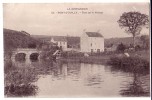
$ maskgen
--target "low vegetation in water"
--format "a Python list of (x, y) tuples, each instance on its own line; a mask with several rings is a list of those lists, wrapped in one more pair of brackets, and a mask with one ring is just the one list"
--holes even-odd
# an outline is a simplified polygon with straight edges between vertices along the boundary
[(37, 88), (36, 86), (31, 83), (37, 80), (37, 78), (35, 74), (32, 69), (26, 68), (21, 68), (19, 69), (15, 68), (12, 70), (7, 70), (9, 71), (5, 73), (5, 95), (9, 97), (27, 96), (34, 95), (36, 94)]
[(12, 84), (10, 85), (5, 87), (5, 95), (7, 95), (9, 97), (22, 97), (27, 96), (36, 95), (36, 92), (38, 88), (37, 86), (29, 84), (27, 85), (16, 85)]
[(38, 88), (39, 87), (35, 86), (34, 82), (38, 81), (39, 75), (44, 75), (49, 74), (51, 69), (56, 71), (56, 68), (58, 67), (53, 67), (53, 63), (50, 61), (44, 61), (40, 60), (42, 61), (38, 63), (37, 62), (33, 62), (33, 67), (27, 65), (26, 67), (20, 66), (13, 65), (15, 64), (14, 63), (10, 61), (5, 61), (4, 65), (5, 75), (4, 73), (5, 80), (4, 84), (5, 88), (4, 89), (6, 98), (7, 97), (23, 97), (32, 96), (37, 94)]

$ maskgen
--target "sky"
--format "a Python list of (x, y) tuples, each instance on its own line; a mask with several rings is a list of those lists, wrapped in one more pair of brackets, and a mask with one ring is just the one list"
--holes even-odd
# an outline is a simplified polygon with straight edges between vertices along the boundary
[[(68, 36), (66, 35), (73, 36), (80, 36), (82, 35), (84, 30), (90, 32), (100, 32), (105, 38), (124, 37), (129, 37), (132, 35), (128, 35), (124, 30), (120, 28), (118, 23), (117, 22), (122, 14), (125, 12), (134, 11), (138, 11), (144, 14), (150, 15), (149, 14), (149, 4), (147, 3), (94, 3), (90, 4), (84, 3), (86, 4), (71, 3), (73, 4), (67, 3), (68, 4), (63, 3), (53, 4), (49, 3), (39, 4), (20, 4), (6, 3), (4, 4), (3, 5), (3, 27), (9, 29), (16, 30), (20, 31), (23, 30), (31, 34), (32, 35), (53, 35)], [(149, 29), (144, 28), (141, 32), (141, 34), (149, 34)], [(68, 8), (82, 8), (87, 10), (68, 10)], [(93, 12), (90, 14), (85, 14), (81, 12)], [(69, 14), (69, 11), (70, 12), (77, 12), (77, 14)], [(66, 12), (63, 14), (59, 14), (58, 12)], [(99, 12), (100, 13), (95, 13), (95, 12)]]

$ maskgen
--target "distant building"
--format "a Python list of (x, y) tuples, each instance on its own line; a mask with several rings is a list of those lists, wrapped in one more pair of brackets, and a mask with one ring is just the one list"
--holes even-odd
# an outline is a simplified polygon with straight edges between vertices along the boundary
[(95, 53), (100, 52), (104, 52), (104, 37), (98, 32), (84, 32), (81, 37), (80, 42), (81, 53), (82, 52), (97, 52)]
[(52, 37), (50, 42), (55, 43), (56, 43), (59, 48), (62, 48), (63, 51), (67, 51), (67, 41), (66, 37)]

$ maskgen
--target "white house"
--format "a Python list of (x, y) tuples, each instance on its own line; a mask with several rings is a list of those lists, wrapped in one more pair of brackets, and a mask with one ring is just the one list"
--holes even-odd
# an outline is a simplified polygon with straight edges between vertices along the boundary
[(95, 53), (100, 52), (104, 52), (104, 37), (98, 32), (84, 32), (81, 37), (80, 40), (80, 44), (81, 52), (97, 52)]
[(51, 40), (51, 42), (56, 43), (58, 47), (61, 47), (63, 51), (67, 51), (67, 41), (66, 37), (52, 37)]

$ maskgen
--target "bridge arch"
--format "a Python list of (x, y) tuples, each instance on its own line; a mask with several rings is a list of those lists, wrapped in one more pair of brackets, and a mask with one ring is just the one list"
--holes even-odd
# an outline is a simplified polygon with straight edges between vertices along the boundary
[(16, 61), (25, 61), (26, 59), (26, 54), (24, 53), (19, 52), (21, 53), (16, 53), (15, 58)]
[(26, 60), (38, 60), (39, 58), (40, 52), (42, 52), (36, 49), (26, 48), (19, 48), (15, 50), (14, 50), (11, 57), (12, 60), (16, 60), (16, 56), (19, 55), (25, 55), (22, 57)]
[(31, 59), (29, 60), (38, 60), (39, 59), (39, 55), (41, 55), (37, 52), (33, 53), (31, 53), (29, 58)]

